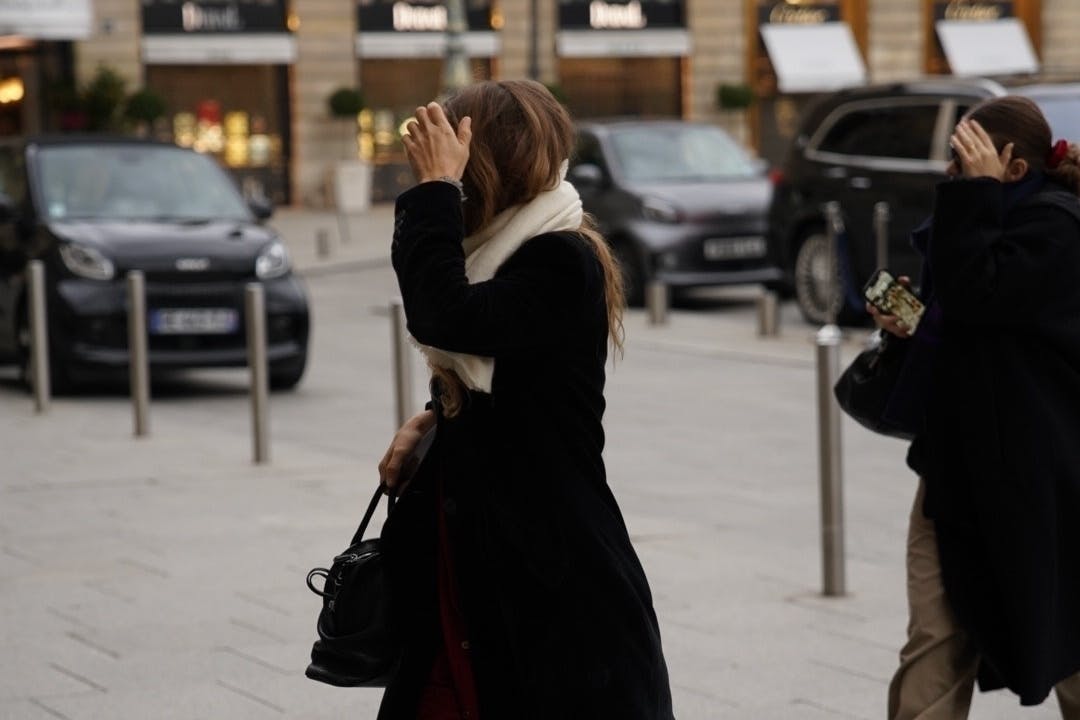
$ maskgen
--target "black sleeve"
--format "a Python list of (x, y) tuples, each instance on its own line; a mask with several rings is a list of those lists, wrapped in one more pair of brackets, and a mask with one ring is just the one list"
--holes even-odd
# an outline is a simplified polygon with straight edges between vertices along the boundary
[(938, 187), (929, 257), (936, 297), (950, 317), (966, 324), (996, 326), (1026, 324), (1053, 297), (1052, 279), (1059, 275), (1054, 269), (1071, 256), (1073, 246), (1080, 242), (1076, 222), (1066, 211), (1048, 204), (1031, 203), (1017, 208), (1006, 217), (1003, 184), (989, 179), (947, 181)]
[(528, 240), (502, 265), (491, 280), (470, 285), (466, 279), (463, 245), (464, 232), (460, 198), (457, 188), (444, 182), (424, 183), (402, 194), (397, 200), (392, 260), (397, 275), (410, 333), (420, 342), (444, 350), (484, 356), (556, 343), (581, 314), (591, 274), (599, 270), (586, 254), (591, 251), (575, 233), (551, 233)]

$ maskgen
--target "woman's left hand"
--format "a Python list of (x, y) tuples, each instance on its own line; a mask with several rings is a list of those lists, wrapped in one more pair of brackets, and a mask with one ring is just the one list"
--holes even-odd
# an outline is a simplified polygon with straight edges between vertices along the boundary
[(469, 157), (469, 146), (471, 139), (471, 118), (466, 117), (461, 120), (455, 133), (439, 103), (432, 102), (426, 106), (417, 108), (414, 119), (409, 121), (406, 134), (402, 138), (408, 160), (418, 184), (448, 177), (457, 180), (461, 179)]
[(973, 178), (987, 177), (1003, 182), (1012, 157), (1014, 145), (1010, 143), (999, 153), (990, 137), (978, 122), (973, 120), (961, 120), (950, 139), (950, 144), (954, 151), (964, 177)]

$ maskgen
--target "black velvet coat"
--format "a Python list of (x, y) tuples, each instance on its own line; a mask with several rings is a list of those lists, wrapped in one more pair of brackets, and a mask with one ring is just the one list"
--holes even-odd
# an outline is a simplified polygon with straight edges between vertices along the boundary
[[(482, 720), (598, 720), (669, 720), (673, 718), (668, 678), (649, 587), (608, 484), (602, 457), (607, 320), (601, 267), (586, 240), (575, 233), (546, 234), (527, 241), (488, 282), (468, 285), (464, 271), (462, 211), (458, 191), (450, 184), (432, 181), (399, 196), (392, 254), (411, 334), (422, 343), (446, 350), (496, 358), (492, 394), (472, 393), (460, 416), (439, 419), (434, 446), (383, 531), (401, 627), (408, 633), (406, 655), (397, 676), (384, 695), (379, 720), (412, 720), (439, 640), (434, 555), (436, 511), (446, 516), (462, 611), (469, 629), (470, 655), (477, 680)], [(432, 490), (438, 475), (445, 485), (443, 503), (437, 504)]]
[(938, 188), (928, 257), (936, 297), (943, 308), (944, 334), (925, 433), (916, 439), (909, 460), (928, 482), (926, 513), (935, 520), (947, 596), (962, 626), (970, 633), (981, 656), (980, 685), (984, 690), (1007, 685), (1025, 705), (1041, 703), (1055, 683), (1080, 670), (1080, 208), (1077, 197), (1051, 181), (1009, 208), (1003, 184), (984, 179), (947, 181)]

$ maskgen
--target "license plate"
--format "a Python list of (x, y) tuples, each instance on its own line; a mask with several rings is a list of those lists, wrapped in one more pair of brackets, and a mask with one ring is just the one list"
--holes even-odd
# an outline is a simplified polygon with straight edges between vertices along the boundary
[(716, 238), (706, 239), (703, 244), (704, 259), (711, 261), (756, 258), (764, 257), (766, 253), (766, 242), (764, 237), (752, 237)]
[(222, 308), (220, 309), (163, 309), (152, 311), (150, 317), (150, 332), (163, 335), (188, 334), (231, 334), (239, 329), (239, 315), (235, 309)]

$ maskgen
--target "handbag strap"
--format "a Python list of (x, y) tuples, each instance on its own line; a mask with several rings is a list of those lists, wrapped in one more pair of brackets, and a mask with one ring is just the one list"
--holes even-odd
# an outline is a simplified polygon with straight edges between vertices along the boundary
[(386, 494), (388, 498), (388, 516), (393, 509), (395, 497), (389, 493), (385, 483), (380, 483), (369, 503), (358, 529), (355, 534), (350, 544), (355, 544), (361, 541), (371, 519), (372, 518), (382, 496)]

